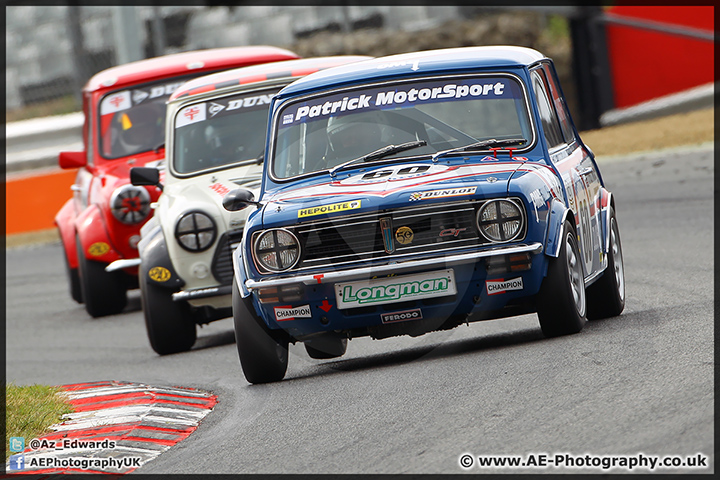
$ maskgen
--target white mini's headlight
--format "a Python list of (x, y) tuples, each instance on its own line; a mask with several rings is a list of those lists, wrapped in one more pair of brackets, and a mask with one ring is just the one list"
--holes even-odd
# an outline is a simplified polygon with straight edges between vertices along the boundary
[(253, 253), (256, 261), (260, 269), (275, 272), (285, 271), (295, 266), (299, 259), (300, 255), (300, 245), (296, 236), (290, 231), (283, 229), (272, 229), (261, 233), (256, 236)]
[(492, 242), (508, 242), (516, 239), (523, 233), (524, 221), (523, 209), (516, 201), (507, 199), (487, 201), (479, 210), (477, 216), (477, 223), (480, 233), (488, 240)]
[(181, 247), (191, 252), (200, 252), (206, 250), (211, 247), (215, 240), (217, 233), (217, 229), (212, 218), (203, 212), (193, 211), (185, 214), (180, 218), (176, 225), (175, 234), (176, 239)]
[(146, 219), (150, 212), (150, 196), (147, 190), (141, 187), (128, 184), (117, 188), (112, 194), (110, 200), (110, 206), (113, 216), (119, 221), (124, 224), (131, 225), (139, 223)]

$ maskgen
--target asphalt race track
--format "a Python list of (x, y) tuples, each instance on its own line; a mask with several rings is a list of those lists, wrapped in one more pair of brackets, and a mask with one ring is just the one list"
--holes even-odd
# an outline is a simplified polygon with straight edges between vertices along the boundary
[[(625, 259), (627, 295), (626, 309), (620, 317), (588, 323), (580, 334), (548, 340), (543, 338), (535, 315), (478, 323), (416, 338), (401, 337), (378, 341), (363, 338), (350, 341), (347, 356), (331, 361), (311, 360), (300, 345), (292, 347), (287, 379), (276, 384), (252, 386), (245, 382), (237, 356), (231, 319), (201, 328), (196, 346), (189, 352), (160, 358), (149, 348), (137, 291), (132, 292), (128, 309), (119, 315), (94, 320), (69, 297), (60, 244), (15, 248), (7, 251), (7, 381), (19, 384), (66, 384), (104, 380), (140, 382), (161, 386), (187, 386), (214, 392), (219, 402), (193, 435), (135, 472), (140, 473), (509, 473), (649, 473), (649, 469), (556, 468), (552, 466), (496, 469), (478, 467), (477, 456), (495, 455), (531, 456), (565, 454), (572, 456), (708, 456), (708, 468), (655, 469), (652, 473), (712, 473), (714, 469), (714, 241), (714, 166), (712, 148), (599, 159), (605, 183), (615, 196)], [(464, 471), (458, 460), (465, 453), (475, 456), (474, 466)]]

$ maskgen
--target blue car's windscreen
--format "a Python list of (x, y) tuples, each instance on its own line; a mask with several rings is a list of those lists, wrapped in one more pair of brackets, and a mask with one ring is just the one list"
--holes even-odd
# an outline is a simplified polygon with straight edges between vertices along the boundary
[(520, 148), (531, 144), (533, 137), (524, 90), (516, 79), (509, 76), (495, 75), (490, 76), (457, 77), (394, 83), (343, 91), (329, 95), (309, 97), (299, 102), (290, 102), (279, 111), (273, 120), (275, 124), (273, 143), (272, 173), (275, 178), (282, 179), (332, 168), (385, 147), (413, 142), (419, 145), (383, 158), (393, 158), (426, 155), (488, 139), (526, 139), (514, 146)]

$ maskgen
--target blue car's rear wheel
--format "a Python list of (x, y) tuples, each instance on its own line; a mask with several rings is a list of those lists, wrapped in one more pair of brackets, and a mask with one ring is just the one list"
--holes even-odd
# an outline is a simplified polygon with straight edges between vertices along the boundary
[(269, 329), (262, 318), (258, 316), (253, 305), (250, 297), (242, 298), (239, 293), (237, 283), (233, 279), (232, 300), (232, 306), (236, 341), (240, 362), (247, 381), (254, 384), (273, 382), (282, 380), (286, 373), (288, 362), (288, 350), (289, 338), (285, 331)]
[(618, 316), (624, 310), (625, 302), (624, 264), (620, 236), (614, 209), (610, 207), (609, 233), (610, 237), (607, 268), (600, 278), (587, 289), (588, 319), (593, 320)]

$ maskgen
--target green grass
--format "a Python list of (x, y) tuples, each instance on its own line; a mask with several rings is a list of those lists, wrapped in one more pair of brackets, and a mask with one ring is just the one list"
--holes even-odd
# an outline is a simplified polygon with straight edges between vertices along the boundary
[(11, 122), (29, 119), (33, 118), (73, 113), (81, 110), (81, 106), (73, 95), (69, 95), (49, 101), (29, 105), (20, 108), (16, 110), (6, 111), (6, 122)]
[[(61, 415), (75, 411), (58, 393), (62, 388), (41, 385), (17, 386), (9, 383), (6, 387), (6, 439), (13, 437), (24, 437), (27, 443), (32, 439), (49, 432), (48, 427), (61, 421)], [(13, 452), (9, 451), (9, 442), (6, 446), (6, 460)]]

